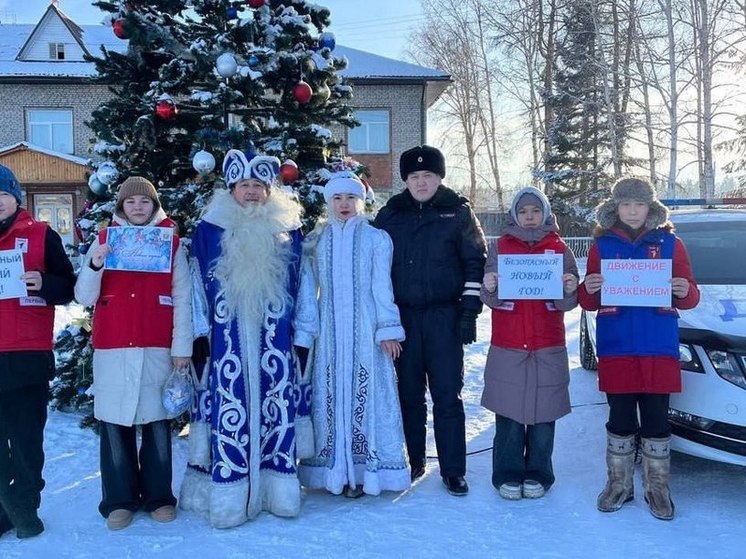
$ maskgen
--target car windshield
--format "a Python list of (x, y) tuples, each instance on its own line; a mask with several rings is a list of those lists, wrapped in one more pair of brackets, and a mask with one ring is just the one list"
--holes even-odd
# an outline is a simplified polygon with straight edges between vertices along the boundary
[(719, 285), (746, 284), (746, 221), (711, 221), (707, 222), (677, 222), (675, 231), (685, 243), (692, 265), (695, 278), (699, 284), (708, 285)]

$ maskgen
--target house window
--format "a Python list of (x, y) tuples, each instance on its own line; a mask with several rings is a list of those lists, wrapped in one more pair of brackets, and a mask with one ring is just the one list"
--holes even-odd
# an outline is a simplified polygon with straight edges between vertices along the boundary
[(72, 119), (73, 115), (71, 109), (27, 109), (27, 141), (37, 146), (59, 152), (70, 154), (74, 153)]
[(390, 153), (390, 116), (388, 111), (382, 110), (360, 110), (355, 112), (355, 118), (360, 122), (360, 126), (348, 130), (348, 151), (351, 153)]
[(49, 56), (51, 60), (65, 60), (65, 54), (64, 43), (49, 43)]

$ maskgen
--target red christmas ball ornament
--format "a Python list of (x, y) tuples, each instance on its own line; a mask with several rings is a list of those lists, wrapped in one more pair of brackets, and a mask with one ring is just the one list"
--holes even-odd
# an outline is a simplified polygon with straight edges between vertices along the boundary
[(256, 9), (260, 8), (265, 5), (266, 1), (267, 0), (248, 0), (248, 5), (252, 8)]
[(306, 104), (310, 101), (313, 94), (313, 91), (311, 87), (308, 83), (304, 81), (299, 81), (295, 86), (293, 90), (293, 94), (296, 101), (301, 104)]
[(280, 175), (284, 184), (289, 184), (295, 182), (299, 177), (299, 172), (297, 164), (293, 160), (288, 159), (281, 165), (280, 170)]
[(171, 120), (178, 114), (178, 110), (173, 100), (169, 97), (166, 96), (161, 98), (157, 101), (155, 110), (156, 114), (160, 119), (165, 120)]
[(114, 20), (112, 24), (112, 29), (114, 34), (117, 38), (127, 40), (130, 36), (130, 35), (127, 29), (126, 22), (125, 18), (119, 18)]

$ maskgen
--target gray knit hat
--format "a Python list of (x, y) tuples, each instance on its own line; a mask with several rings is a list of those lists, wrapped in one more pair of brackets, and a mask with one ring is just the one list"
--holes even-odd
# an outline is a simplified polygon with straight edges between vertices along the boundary
[(138, 176), (128, 177), (120, 186), (115, 207), (115, 213), (123, 217), (124, 216), (123, 207), (125, 199), (132, 196), (139, 195), (150, 197), (154, 204), (154, 208), (153, 213), (155, 214), (161, 206), (156, 189), (152, 183), (144, 177)]
[(600, 227), (604, 229), (610, 229), (619, 219), (617, 208), (619, 204), (626, 201), (639, 201), (648, 204), (649, 210), (645, 225), (646, 229), (654, 229), (663, 225), (670, 225), (668, 208), (658, 200), (653, 186), (645, 179), (633, 177), (626, 177), (618, 180), (613, 186), (611, 192), (611, 197), (602, 202), (596, 209), (596, 219)]

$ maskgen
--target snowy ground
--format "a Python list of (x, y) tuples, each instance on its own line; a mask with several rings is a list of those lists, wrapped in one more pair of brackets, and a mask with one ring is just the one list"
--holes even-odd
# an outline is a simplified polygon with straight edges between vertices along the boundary
[[(637, 498), (614, 515), (597, 512), (594, 501), (605, 480), (604, 447), (604, 424), (607, 411), (603, 396), (596, 390), (596, 375), (580, 368), (577, 352), (579, 311), (567, 315), (568, 345), (570, 349), (572, 413), (558, 422), (554, 458), (556, 484), (542, 500), (510, 502), (500, 498), (490, 483), (491, 465), (492, 416), (480, 407), (482, 372), (489, 339), (489, 313), (480, 316), (478, 343), (468, 347), (464, 396), (467, 418), (469, 495), (463, 499), (448, 495), (441, 484), (436, 460), (431, 458), (427, 474), (409, 492), (350, 500), (317, 491), (307, 492), (299, 518), (282, 520), (265, 513), (243, 526), (228, 530), (214, 530), (197, 514), (180, 511), (175, 522), (160, 526), (141, 512), (130, 527), (120, 532), (109, 532), (97, 510), (100, 493), (97, 437), (92, 431), (78, 429), (78, 416), (51, 412), (46, 432), (46, 486), (40, 513), (47, 530), (38, 538), (20, 542), (11, 532), (0, 538), (0, 558), (72, 557), (81, 558), (197, 557), (234, 559), (260, 557), (464, 557), (678, 557), (742, 557), (746, 535), (742, 524), (746, 502), (746, 469), (675, 454), (672, 465), (672, 491), (676, 506), (676, 518), (671, 522), (658, 521), (649, 514), (643, 499), (638, 471), (636, 482)], [(186, 459), (186, 439), (177, 439), (174, 445), (174, 487), (178, 491)]]

